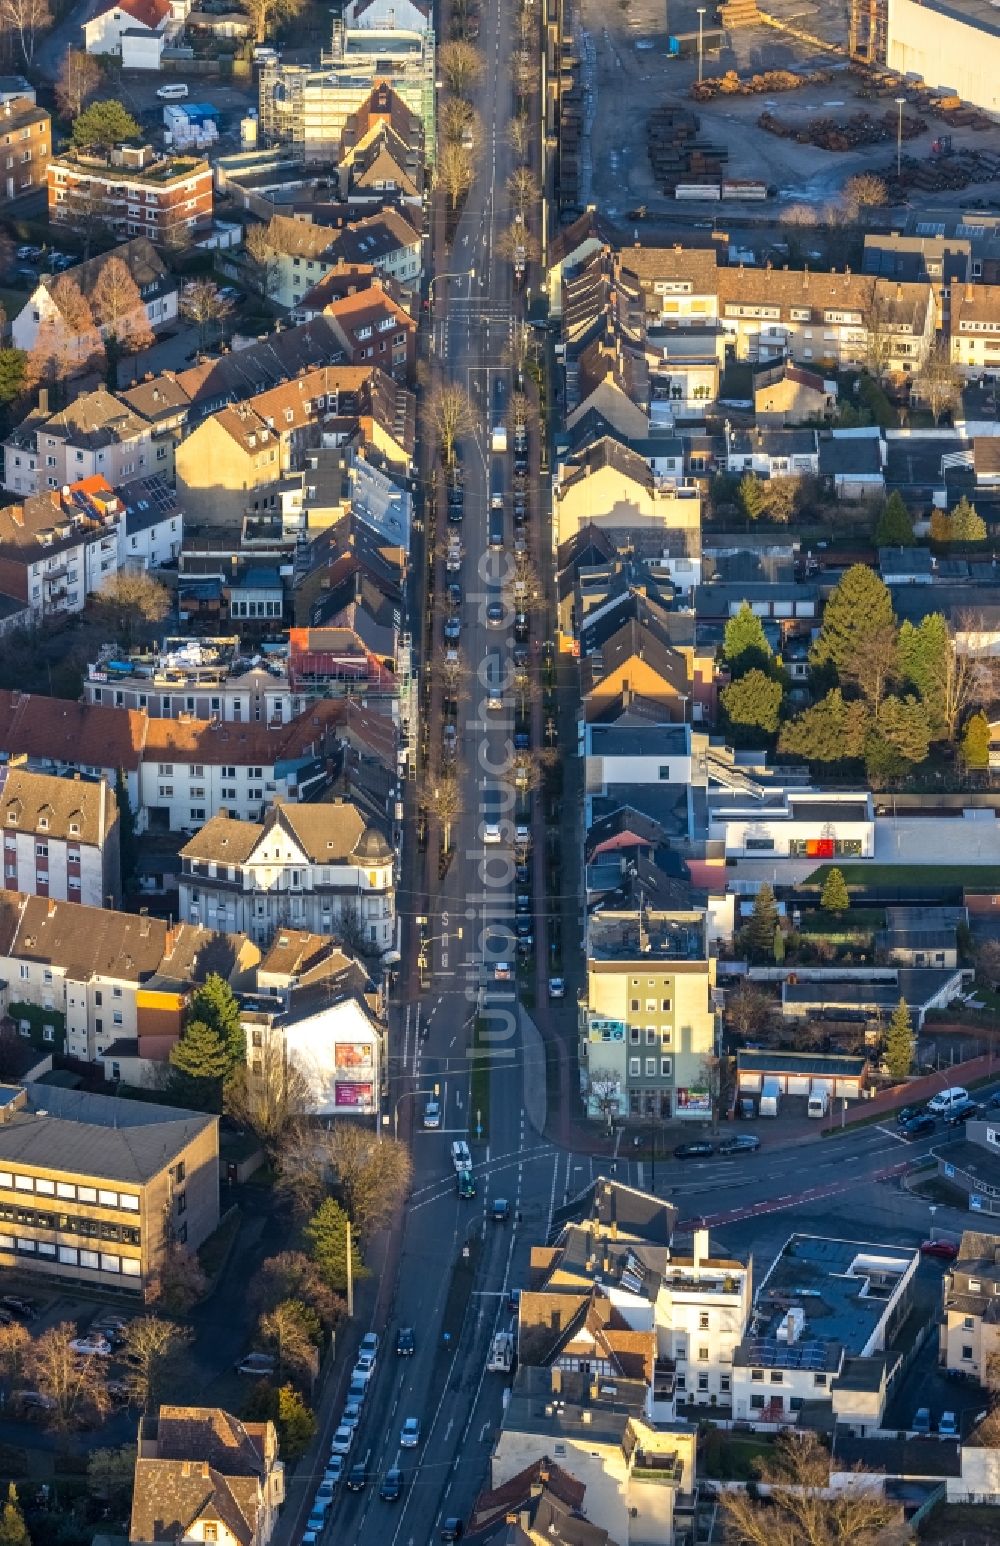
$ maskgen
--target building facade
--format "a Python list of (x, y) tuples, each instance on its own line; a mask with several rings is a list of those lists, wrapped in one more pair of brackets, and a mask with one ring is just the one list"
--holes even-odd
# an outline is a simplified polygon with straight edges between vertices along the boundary
[(0, 825), (3, 831), (4, 874), (3, 883), (5, 890), (79, 903), (98, 908), (118, 906), (121, 885), (118, 805), (115, 794), (103, 777), (95, 781), (58, 778), (7, 764), (0, 768)]
[(52, 148), (50, 114), (35, 103), (32, 96), (5, 100), (0, 106), (0, 191), (0, 204), (9, 204), (44, 187)]
[(82, 228), (95, 217), (111, 228), (120, 239), (143, 236), (162, 245), (182, 247), (211, 228), (213, 212), (213, 172), (208, 162), (200, 157), (158, 154), (149, 146), (122, 146), (115, 148), (107, 159), (83, 152), (67, 152), (51, 160), (48, 169), (48, 207), (50, 224)]

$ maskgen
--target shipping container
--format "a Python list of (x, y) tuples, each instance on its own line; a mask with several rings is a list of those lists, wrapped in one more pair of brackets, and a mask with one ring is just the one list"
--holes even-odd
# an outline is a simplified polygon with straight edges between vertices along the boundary
[(675, 199), (691, 201), (719, 201), (721, 197), (720, 185), (716, 182), (712, 183), (678, 183), (675, 190)]

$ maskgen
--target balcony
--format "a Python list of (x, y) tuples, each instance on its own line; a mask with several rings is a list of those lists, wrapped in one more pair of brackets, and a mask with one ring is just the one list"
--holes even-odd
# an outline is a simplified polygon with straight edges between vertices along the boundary
[(630, 1479), (633, 1483), (638, 1482), (669, 1486), (674, 1489), (678, 1487), (683, 1477), (683, 1465), (678, 1455), (674, 1453), (652, 1453), (638, 1448), (634, 1454)]

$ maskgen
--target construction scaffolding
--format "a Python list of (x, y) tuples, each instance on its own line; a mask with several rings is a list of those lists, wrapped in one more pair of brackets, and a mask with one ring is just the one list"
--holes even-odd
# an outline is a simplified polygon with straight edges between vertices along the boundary
[(849, 54), (851, 58), (864, 60), (871, 64), (885, 64), (887, 59), (887, 0), (850, 0), (849, 23)]

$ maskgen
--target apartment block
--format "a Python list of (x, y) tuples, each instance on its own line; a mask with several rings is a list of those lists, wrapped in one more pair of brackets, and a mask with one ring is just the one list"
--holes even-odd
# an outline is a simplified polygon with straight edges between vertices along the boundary
[(0, 1267), (57, 1281), (65, 1287), (112, 1290), (151, 1298), (169, 1247), (179, 1244), (195, 1251), (219, 1224), (218, 1117), (175, 1108), (102, 1096), (36, 1082), (23, 1087), (0, 1086)]
[(0, 969), (4, 982), (0, 1004), (20, 1035), (42, 1049), (88, 1062), (104, 1056), (112, 1045), (147, 1040), (151, 1055), (164, 1056), (181, 1032), (185, 1005), (192, 989), (214, 971), (239, 986), (253, 982), (250, 976), (261, 952), (242, 936), (224, 936), (192, 925), (170, 926), (164, 920), (5, 890), (0, 892)]
[(155, 435), (154, 426), (102, 387), (75, 397), (64, 409), (50, 413), (47, 390), (40, 391), (38, 408), (9, 433), (4, 444), (4, 486), (20, 496), (60, 489), (90, 477), (103, 477), (112, 488), (172, 470), (170, 448)]
[(222, 1409), (161, 1404), (158, 1413), (145, 1415), (140, 1419), (128, 1546), (158, 1546), (164, 1539), (215, 1542), (220, 1546), (268, 1546), (277, 1524), (278, 1511), (285, 1498), (284, 1463), (279, 1459), (277, 1434), (272, 1421), (254, 1422), (237, 1418)]
[(958, 1257), (945, 1274), (942, 1285), (943, 1307), (939, 1341), (941, 1361), (947, 1370), (961, 1372), (982, 1383), (991, 1360), (1000, 1348), (1000, 1238), (975, 1230), (965, 1230), (962, 1235)]
[(181, 850), (180, 915), (184, 920), (223, 931), (244, 932), (258, 944), (267, 944), (280, 929), (304, 929), (316, 934), (338, 933), (349, 922), (352, 934), (360, 928), (367, 948), (381, 952), (393, 946), (396, 931), (393, 852), (383, 834), (350, 802), (292, 805), (276, 800), (261, 823), (243, 822), (220, 813), (197, 832)]
[(647, 906), (623, 912), (602, 904), (589, 919), (587, 943), (587, 999), (581, 1010), (581, 1065), (590, 1116), (606, 1116), (610, 1105), (621, 1116), (706, 1120), (711, 1114), (711, 1096), (704, 1079), (704, 1063), (715, 1047), (715, 1015), (712, 1000), (717, 965), (708, 948), (706, 914), (700, 910), (666, 912)]
[(35, 103), (32, 96), (4, 100), (0, 107), (0, 205), (9, 204), (44, 187), (52, 146), (50, 113)]
[(106, 779), (59, 778), (9, 764), (0, 767), (0, 825), (3, 835), (3, 885), (6, 890), (96, 907), (117, 906), (120, 896), (119, 810), (115, 794)]
[(92, 153), (68, 151), (50, 161), (48, 169), (48, 207), (50, 224), (81, 228), (95, 218), (111, 228), (119, 238), (145, 236), (161, 245), (181, 247), (211, 227), (213, 211), (213, 170), (203, 158), (158, 153), (150, 146), (119, 145), (106, 158)]

